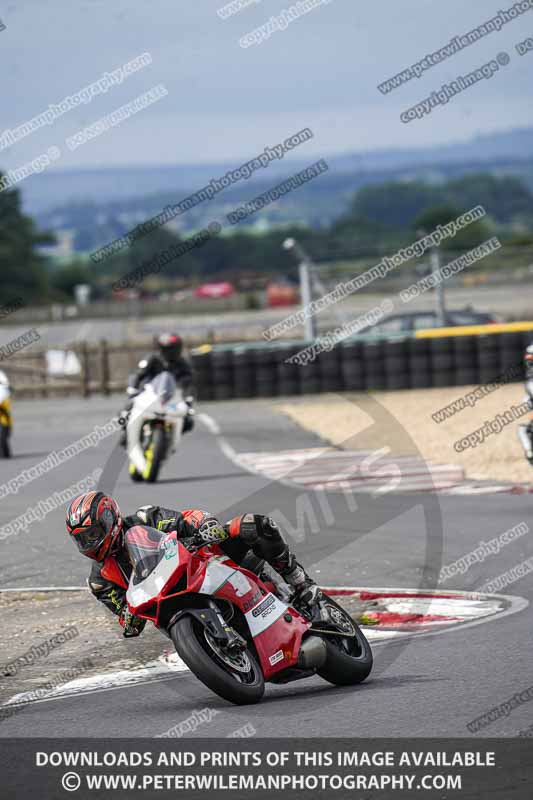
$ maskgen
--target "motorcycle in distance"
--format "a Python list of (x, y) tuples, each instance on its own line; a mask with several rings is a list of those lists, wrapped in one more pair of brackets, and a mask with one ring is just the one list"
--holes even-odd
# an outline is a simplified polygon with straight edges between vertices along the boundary
[(134, 396), (132, 409), (126, 419), (122, 417), (119, 421), (126, 426), (127, 449), (129, 458), (129, 474), (134, 482), (144, 481), (156, 482), (162, 464), (170, 452), (174, 452), (181, 438), (184, 418), (190, 411), (183, 398), (183, 394), (172, 374), (166, 370), (156, 376)]
[[(520, 424), (517, 429), (517, 434), (527, 459), (533, 467), (533, 414), (532, 414), (527, 425), (523, 424)], [(527, 393), (524, 398), (524, 402), (529, 402), (529, 405), (533, 412), (533, 381), (529, 379), (526, 383), (526, 389)]]
[(11, 400), (11, 391), (8, 378), (4, 372), (0, 369), (0, 455), (4, 458), (10, 458), (12, 454), (11, 451), (10, 440), (12, 429)]
[(256, 703), (263, 697), (265, 682), (285, 683), (317, 674), (331, 684), (348, 686), (360, 683), (370, 674), (373, 661), (371, 649), (359, 627), (343, 608), (326, 595), (310, 610), (300, 609), (290, 604), (294, 593), (273, 570), (259, 576), (230, 560), (216, 544), (196, 544), (194, 539), (179, 540), (175, 532), (165, 533), (149, 527), (135, 526), (125, 533), (125, 542), (133, 568), (128, 585), (116, 562), (109, 558), (101, 574), (127, 589), (126, 597), (131, 613), (150, 621), (172, 641), (178, 654), (196, 677), (219, 696), (235, 704)]

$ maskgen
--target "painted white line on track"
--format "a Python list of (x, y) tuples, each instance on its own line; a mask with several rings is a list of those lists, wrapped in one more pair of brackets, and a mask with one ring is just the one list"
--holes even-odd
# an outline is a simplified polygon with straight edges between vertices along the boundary
[(69, 592), (78, 591), (89, 591), (88, 586), (74, 587), (25, 587), (17, 588), (15, 587), (1, 588), (0, 593), (7, 593), (11, 592), (24, 593), (54, 592), (61, 591)]
[[(265, 473), (243, 462), (240, 456), (221, 433), (220, 425), (209, 415), (202, 411), (197, 417), (216, 438), (219, 446), (223, 454), (236, 466), (245, 472), (252, 474), (265, 480), (271, 480)], [(277, 478), (276, 481), (290, 488), (294, 488), (294, 483), (288, 480), (281, 478)]]
[(25, 707), (38, 703), (115, 689), (127, 688), (136, 685), (168, 680), (175, 678), (177, 673), (190, 672), (183, 661), (175, 653), (170, 655), (164, 655), (157, 659), (131, 670), (113, 670), (96, 674), (88, 677), (75, 679), (52, 689), (44, 697), (33, 699), (34, 691), (18, 693), (1, 706), (9, 708), (14, 706)]

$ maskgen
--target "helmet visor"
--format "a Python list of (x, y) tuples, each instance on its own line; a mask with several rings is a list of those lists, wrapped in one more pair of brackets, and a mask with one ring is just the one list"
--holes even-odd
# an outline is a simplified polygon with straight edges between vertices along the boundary
[(105, 541), (107, 534), (101, 523), (97, 522), (92, 525), (76, 529), (72, 532), (73, 538), (80, 552), (84, 555), (93, 555), (99, 550)]

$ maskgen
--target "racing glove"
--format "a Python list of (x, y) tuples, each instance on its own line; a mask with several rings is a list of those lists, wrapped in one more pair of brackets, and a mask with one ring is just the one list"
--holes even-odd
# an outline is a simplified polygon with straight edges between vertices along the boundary
[(214, 544), (224, 541), (229, 538), (229, 534), (214, 516), (208, 516), (200, 525), (194, 535), (195, 544), (201, 545)]
[(138, 637), (142, 632), (146, 624), (146, 620), (136, 616), (130, 611), (126, 604), (125, 604), (119, 615), (119, 622), (123, 629), (123, 636), (126, 638)]

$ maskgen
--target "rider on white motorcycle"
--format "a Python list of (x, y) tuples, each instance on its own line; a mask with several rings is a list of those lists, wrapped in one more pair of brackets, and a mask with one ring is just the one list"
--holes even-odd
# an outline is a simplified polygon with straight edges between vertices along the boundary
[(165, 532), (177, 531), (177, 538), (192, 540), (195, 545), (219, 544), (226, 555), (234, 561), (257, 574), (262, 573), (265, 560), (296, 593), (293, 603), (302, 606), (312, 606), (321, 598), (320, 590), (296, 559), (283, 538), (277, 525), (270, 517), (249, 513), (238, 516), (223, 525), (209, 512), (193, 509), (181, 511), (150, 505), (141, 507), (132, 515), (123, 517), (115, 500), (101, 492), (94, 491), (74, 499), (68, 509), (66, 519), (67, 532), (73, 539), (81, 553), (94, 561), (88, 583), (93, 595), (118, 617), (125, 637), (139, 636), (147, 620), (132, 615), (127, 606), (125, 589), (104, 577), (101, 572), (110, 556), (114, 558), (127, 582), (133, 569), (124, 542), (124, 532), (137, 525), (144, 525)]
[(126, 430), (128, 417), (133, 405), (132, 399), (157, 375), (164, 371), (169, 371), (173, 376), (183, 392), (184, 399), (189, 409), (189, 413), (184, 417), (182, 433), (190, 432), (194, 426), (193, 391), (193, 375), (190, 363), (183, 355), (183, 343), (181, 337), (172, 333), (163, 333), (157, 339), (159, 354), (154, 353), (139, 362), (137, 371), (130, 379), (127, 392), (130, 399), (126, 406), (119, 414), (119, 419), (124, 420), (123, 429), (120, 440), (121, 446), (126, 446), (127, 438)]

